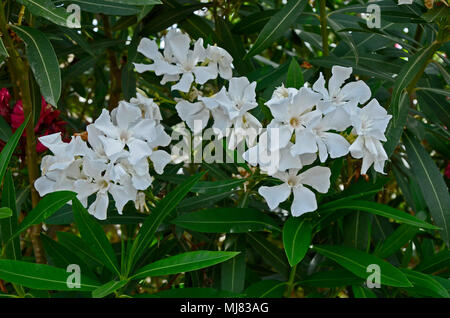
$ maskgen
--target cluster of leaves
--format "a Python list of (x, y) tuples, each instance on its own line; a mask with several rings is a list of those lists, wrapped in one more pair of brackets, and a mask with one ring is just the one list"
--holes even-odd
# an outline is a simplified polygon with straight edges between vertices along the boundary
[[(393, 116), (387, 132), (386, 150), (390, 158), (386, 176), (360, 175), (358, 163), (348, 157), (333, 161), (330, 192), (318, 197), (319, 210), (294, 218), (280, 212), (271, 212), (254, 187), (271, 181), (244, 163), (171, 165), (146, 194), (150, 213), (138, 213), (133, 205), (127, 205), (122, 216), (111, 208), (108, 220), (99, 222), (91, 217), (71, 192), (57, 192), (47, 195), (33, 209), (28, 199), (27, 171), (18, 160), (10, 160), (27, 122), (14, 132), (0, 117), (0, 138), (7, 143), (0, 155), (0, 179), (2, 183), (0, 221), (2, 247), (0, 262), (0, 296), (81, 297), (233, 297), (449, 297), (450, 198), (444, 173), (449, 158), (448, 55), (449, 8), (440, 3), (428, 10), (421, 1), (400, 6), (393, 0), (375, 2), (381, 9), (381, 27), (369, 29), (361, 14), (367, 11), (366, 1), (321, 1), (289, 0), (286, 5), (279, 1), (216, 1), (205, 3), (193, 0), (68, 1), (22, 0), (2, 2), (3, 30), (8, 30), (15, 49), (28, 63), (32, 71), (30, 86), (61, 111), (74, 132), (82, 132), (88, 122), (99, 115), (104, 107), (114, 108), (120, 98), (130, 99), (139, 87), (160, 104), (166, 129), (180, 122), (174, 108), (176, 96), (151, 73), (135, 74), (132, 63), (142, 58), (136, 52), (141, 37), (160, 38), (167, 28), (176, 25), (195, 39), (201, 37), (209, 44), (217, 43), (233, 55), (235, 76), (245, 76), (256, 82), (259, 106), (251, 112), (267, 124), (271, 114), (264, 105), (277, 85), (299, 87), (316, 79), (319, 72), (328, 73), (332, 65), (351, 66), (357, 76), (370, 86), (372, 93)], [(0, 86), (17, 89), (11, 76), (11, 47), (0, 42)], [(66, 267), (76, 263), (82, 270), (80, 289), (71, 289), (67, 283)], [(370, 264), (377, 264), (381, 271), (381, 288), (368, 289), (365, 284)], [(30, 248), (33, 232), (26, 229), (43, 223), (45, 230), (40, 235), (44, 257)], [(80, 25), (66, 26), (70, 15), (64, 8), (69, 4), (77, 4), (81, 9)], [(39, 114), (40, 98), (34, 98), (33, 113)], [(211, 91), (221, 86), (219, 81), (212, 84)], [(37, 259), (46, 260), (46, 264), (36, 264)]]

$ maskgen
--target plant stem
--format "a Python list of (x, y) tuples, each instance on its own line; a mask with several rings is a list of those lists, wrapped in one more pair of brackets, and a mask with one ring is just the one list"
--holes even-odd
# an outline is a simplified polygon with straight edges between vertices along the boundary
[[(3, 6), (0, 6), (0, 29), (3, 35), (2, 37), (5, 41), (9, 56), (7, 61), (8, 65), (8, 70), (11, 75), (11, 79), (16, 80), (15, 84), (19, 89), (19, 96), (22, 100), (24, 114), (24, 118), (32, 116), (33, 108), (29, 82), (29, 66), (26, 62), (22, 60), (14, 45), (7, 28), (8, 22), (5, 15)], [(35, 134), (34, 129), (34, 121), (32, 117), (25, 128), (26, 136), (26, 160), (28, 171), (28, 175), (30, 186), (32, 208), (33, 208), (39, 203), (39, 195), (34, 187), (34, 182), (38, 177), (38, 171)], [(43, 249), (40, 239), (41, 225), (33, 225), (30, 230), (30, 235), (37, 264), (38, 263), (46, 263), (45, 255), (42, 253)]]
[[(321, 26), (322, 46), (323, 56), (327, 56), (329, 55), (328, 36), (327, 24), (326, 5), (326, 0), (320, 0), (320, 22)], [(329, 69), (325, 69), (325, 79), (329, 80), (330, 76), (330, 72)]]
[(290, 272), (287, 289), (286, 296), (287, 298), (291, 298), (292, 293), (295, 285), (295, 282), (294, 281), (296, 272), (297, 264), (296, 265), (292, 267)]

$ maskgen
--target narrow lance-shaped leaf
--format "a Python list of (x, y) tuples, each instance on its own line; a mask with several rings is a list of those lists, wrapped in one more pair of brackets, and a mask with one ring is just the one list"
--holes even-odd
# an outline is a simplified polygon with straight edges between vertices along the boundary
[(52, 0), (17, 0), (19, 2), (27, 7), (33, 15), (42, 17), (58, 25), (75, 28), (80, 28), (80, 21), (71, 19), (71, 14), (63, 8), (55, 6)]
[(287, 31), (297, 18), (302, 12), (307, 3), (307, 0), (291, 0), (277, 13), (270, 19), (261, 31), (256, 41), (250, 50), (245, 57), (250, 57), (260, 52), (269, 46)]
[(408, 61), (402, 68), (396, 79), (392, 94), (391, 101), (390, 110), (393, 115), (393, 117), (388, 126), (386, 134), (388, 141), (385, 146), (386, 151), (389, 157), (391, 155), (398, 143), (403, 130), (403, 126), (405, 125), (409, 107), (410, 107), (408, 95), (404, 91), (425, 65), (440, 45), (437, 41), (436, 43), (420, 50), (411, 58)]
[(79, 200), (75, 198), (73, 201), (73, 208), (75, 220), (83, 240), (88, 243), (90, 248), (106, 267), (116, 274), (120, 275), (119, 265), (116, 256), (112, 247), (102, 228), (93, 218), (82, 205)]
[(44, 221), (50, 216), (57, 211), (69, 201), (75, 198), (76, 193), (69, 191), (59, 191), (57, 192), (49, 193), (41, 199), (37, 205), (25, 218), (20, 224), (16, 232), (12, 236), (10, 240), (15, 237), (21, 233), (29, 227), (40, 223)]
[(283, 228), (283, 243), (286, 254), (290, 265), (293, 266), (297, 265), (304, 257), (311, 243), (312, 237), (312, 226), (310, 222), (302, 218), (290, 217), (286, 222)]
[(69, 278), (72, 272), (68, 272), (64, 269), (53, 267), (48, 265), (4, 259), (0, 259), (0, 279), (27, 287), (40, 290), (55, 290), (78, 291), (90, 291), (96, 289), (99, 285), (99, 283), (80, 273), (79, 288), (72, 288), (72, 283), (77, 284), (76, 280), (73, 281)]
[(63, 0), (58, 2), (63, 2), (68, 4), (72, 4), (79, 5), (83, 12), (98, 13), (109, 15), (128, 16), (137, 14), (140, 11), (138, 7), (126, 4), (116, 2), (101, 0), (92, 1), (88, 0)]
[(287, 87), (293, 87), (297, 89), (298, 89), (303, 86), (304, 82), (303, 75), (301, 68), (297, 61), (293, 58), (292, 59), (287, 73), (286, 86)]
[(157, 229), (164, 220), (175, 208), (196, 183), (202, 178), (205, 172), (192, 176), (170, 193), (162, 200), (158, 204), (143, 224), (135, 240), (134, 241), (129, 255), (127, 271), (130, 271), (134, 265), (150, 245), (153, 236)]
[(5, 254), (6, 258), (15, 260), (19, 260), (21, 257), (20, 238), (16, 237), (10, 241), (7, 245), (7, 243), (11, 237), (16, 231), (18, 227), (18, 220), (16, 198), (15, 189), (12, 174), (10, 170), (8, 170), (5, 177), (3, 184), (1, 205), (6, 208), (9, 208), (11, 211), (11, 217), (5, 218), (7, 219), (0, 220), (0, 227), (1, 239), (4, 244)]
[(197, 212), (183, 214), (174, 220), (173, 223), (184, 228), (205, 233), (239, 233), (251, 231), (262, 231), (267, 229), (279, 231), (276, 222), (271, 218), (256, 209), (246, 208), (217, 208), (215, 209), (210, 209)]
[(11, 209), (8, 207), (0, 207), (0, 219), (10, 218), (12, 215), (13, 214)]
[(435, 223), (442, 228), (441, 233), (444, 240), (449, 244), (450, 236), (450, 196), (446, 185), (441, 174), (435, 164), (433, 160), (424, 148), (420, 144), (420, 143), (411, 132), (407, 131), (404, 135), (403, 140), (405, 145), (409, 163), (414, 177), (415, 177)]
[(398, 287), (412, 287), (412, 285), (401, 271), (389, 263), (372, 255), (353, 248), (342, 246), (320, 245), (314, 246), (314, 250), (326, 257), (331, 259), (357, 276), (366, 280), (372, 272), (368, 271), (369, 265), (375, 265), (379, 266), (380, 272), (380, 284)]
[(102, 298), (112, 293), (126, 285), (129, 282), (125, 280), (126, 281), (112, 281), (108, 282), (94, 290), (93, 289), (92, 296), (92, 297), (97, 298)]
[(61, 93), (61, 75), (57, 58), (54, 50), (46, 35), (37, 29), (24, 26), (11, 26), (26, 44), (26, 54), (35, 78), (39, 85), (42, 94), (45, 100), (52, 105), (56, 107)]
[(391, 207), (387, 205), (381, 204), (375, 202), (354, 200), (343, 199), (330, 202), (322, 205), (319, 212), (324, 212), (340, 210), (352, 210), (369, 212), (369, 213), (386, 217), (391, 218), (397, 221), (414, 226), (429, 229), (438, 229), (438, 227), (423, 221), (407, 213)]
[(12, 155), (28, 122), (30, 117), (28, 116), (26, 120), (22, 124), (15, 132), (8, 142), (4, 147), (0, 154), (0, 183), (1, 183), (5, 174), (8, 165)]
[(207, 267), (223, 262), (239, 254), (239, 252), (204, 251), (196, 251), (192, 252), (188, 252), (180, 254), (160, 260), (145, 266), (138, 270), (130, 279), (140, 279), (151, 276), (158, 276), (176, 274), (178, 273), (192, 271)]

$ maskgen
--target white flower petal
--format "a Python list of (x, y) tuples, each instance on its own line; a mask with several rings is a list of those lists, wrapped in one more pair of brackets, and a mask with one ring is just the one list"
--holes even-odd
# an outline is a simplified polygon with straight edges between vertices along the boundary
[(107, 210), (109, 202), (108, 197), (106, 193), (98, 193), (96, 199), (90, 206), (88, 209), (89, 213), (95, 217), (100, 220), (105, 220), (107, 217)]
[(332, 69), (332, 75), (329, 81), (328, 85), (328, 89), (330, 97), (335, 96), (336, 96), (339, 90), (342, 85), (350, 76), (352, 72), (352, 67), (333, 66)]
[(323, 133), (322, 136), (323, 140), (325, 143), (327, 147), (328, 152), (331, 158), (338, 158), (343, 156), (347, 154), (349, 151), (350, 144), (349, 143), (344, 137), (338, 134), (332, 133)]
[(155, 171), (159, 174), (162, 174), (166, 165), (171, 162), (171, 156), (166, 151), (160, 150), (158, 150), (153, 152), (150, 156), (150, 158), (153, 163)]
[(330, 186), (330, 182), (331, 170), (327, 167), (317, 166), (309, 169), (299, 175), (300, 182), (303, 184), (309, 185), (319, 192), (323, 193), (327, 192)]
[(181, 78), (179, 82), (171, 87), (171, 90), (178, 90), (185, 93), (189, 92), (191, 85), (194, 79), (194, 78), (193, 74), (189, 72), (190, 73), (184, 73)]
[(309, 189), (300, 185), (293, 189), (294, 199), (291, 208), (291, 213), (295, 218), (307, 212), (311, 212), (317, 210), (317, 204), (315, 194)]
[(279, 185), (270, 187), (266, 186), (263, 186), (258, 189), (258, 193), (262, 196), (263, 196), (271, 210), (275, 209), (280, 203), (285, 201), (289, 196), (291, 192), (291, 189), (287, 183), (284, 183)]

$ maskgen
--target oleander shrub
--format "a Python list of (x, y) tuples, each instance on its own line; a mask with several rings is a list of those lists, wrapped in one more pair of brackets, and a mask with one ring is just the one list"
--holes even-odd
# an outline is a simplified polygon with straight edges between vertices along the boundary
[(447, 1), (362, 1), (290, 0), (286, 1), (106, 0), (5, 0), (0, 7), (0, 203), (0, 297), (342, 297), (368, 298), (449, 297), (450, 179), (449, 144), (449, 5)]

